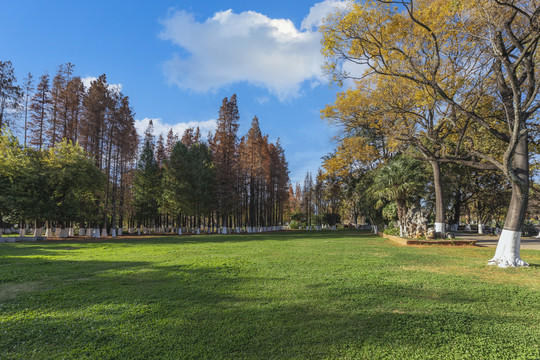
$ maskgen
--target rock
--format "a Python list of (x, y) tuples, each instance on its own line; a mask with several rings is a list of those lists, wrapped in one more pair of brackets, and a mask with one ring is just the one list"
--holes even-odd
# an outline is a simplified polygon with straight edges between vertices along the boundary
[(434, 229), (433, 228), (429, 228), (427, 231), (426, 236), (427, 239), (435, 239), (436, 235), (436, 233)]
[(405, 219), (405, 230), (407, 235), (413, 237), (417, 237), (423, 236), (428, 232), (427, 225), (428, 220), (425, 211), (421, 208), (417, 206), (413, 206), (407, 213)]
[(454, 233), (450, 232), (449, 231), (446, 235), (446, 238), (449, 239), (455, 239), (455, 237)]

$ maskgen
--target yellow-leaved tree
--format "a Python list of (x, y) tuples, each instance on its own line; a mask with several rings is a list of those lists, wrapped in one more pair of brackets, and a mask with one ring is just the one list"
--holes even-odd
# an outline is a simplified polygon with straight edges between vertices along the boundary
[[(540, 0), (407, 0), (400, 1), (370, 0), (361, 2), (351, 1), (346, 9), (337, 11), (329, 17), (323, 26), (323, 53), (327, 59), (326, 69), (338, 83), (352, 76), (343, 71), (343, 63), (357, 64), (364, 72), (364, 78), (385, 78), (406, 83), (408, 88), (415, 87), (429, 95), (426, 99), (439, 103), (437, 113), (448, 128), (448, 145), (441, 143), (457, 152), (467, 149), (471, 161), (482, 160), (499, 169), (512, 184), (512, 195), (504, 227), (495, 255), (488, 263), (503, 267), (528, 265), (520, 257), (521, 230), (527, 207), (529, 187), (529, 155), (528, 144), (529, 130), (536, 119), (535, 115), (540, 108), (539, 94), (540, 86), (539, 76), (536, 72), (539, 58), (538, 45), (540, 37)], [(471, 146), (471, 132), (502, 144), (502, 157), (486, 140), (481, 147)], [(493, 104), (494, 109), (487, 111), (485, 104)], [(416, 99), (421, 106), (424, 100)]]

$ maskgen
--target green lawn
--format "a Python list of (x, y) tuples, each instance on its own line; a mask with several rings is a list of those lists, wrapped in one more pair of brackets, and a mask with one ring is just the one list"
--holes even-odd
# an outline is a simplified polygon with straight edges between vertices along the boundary
[(298, 232), (254, 235), (161, 237), (150, 239), (123, 239), (98, 242), (59, 242), (0, 244), (0, 359), (289, 359), (433, 359), (540, 359), (540, 251), (522, 250), (522, 258), (532, 264), (530, 268), (502, 269), (485, 266), (486, 262), (494, 253), (494, 249), (466, 247), (403, 247), (381, 238), (354, 232), (341, 231), (317, 233)]

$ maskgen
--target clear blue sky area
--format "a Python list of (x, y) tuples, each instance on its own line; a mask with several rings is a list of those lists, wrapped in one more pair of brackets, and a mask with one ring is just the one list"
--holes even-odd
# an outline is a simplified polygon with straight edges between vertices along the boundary
[(280, 138), (285, 149), (293, 182), (302, 182), (306, 171), (316, 172), (321, 163), (321, 157), (333, 149), (331, 139), (335, 132), (320, 117), (320, 111), (325, 105), (333, 102), (338, 88), (329, 86), (321, 71), (320, 38), (317, 28), (322, 17), (344, 3), (337, 0), (318, 2), (304, 0), (246, 1), (64, 1), (19, 0), (0, 2), (0, 12), (3, 16), (0, 25), (0, 60), (12, 60), (19, 81), (30, 71), (36, 79), (45, 72), (54, 74), (58, 65), (68, 62), (75, 64), (76, 74), (88, 78), (106, 74), (109, 83), (120, 84), (125, 95), (129, 96), (136, 115), (138, 129), (144, 129), (149, 119), (154, 119), (157, 131), (172, 127), (179, 132), (189, 125), (201, 125), (204, 134), (214, 125), (222, 98), (237, 93), (241, 118), (240, 135), (246, 134), (254, 115), (258, 116), (263, 133), (269, 134), (272, 141)]

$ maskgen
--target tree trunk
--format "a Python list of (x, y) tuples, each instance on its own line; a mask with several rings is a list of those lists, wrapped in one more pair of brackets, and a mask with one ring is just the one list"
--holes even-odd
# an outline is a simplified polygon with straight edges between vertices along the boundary
[(513, 160), (513, 168), (521, 183), (512, 182), (512, 194), (510, 204), (503, 229), (498, 242), (495, 255), (488, 263), (490, 265), (496, 265), (500, 267), (510, 267), (529, 266), (520, 257), (521, 232), (528, 206), (529, 176), (528, 142), (526, 134), (518, 143)]
[(440, 165), (438, 161), (430, 161), (433, 171), (433, 183), (435, 195), (435, 233), (439, 236), (444, 237), (445, 233), (445, 210), (443, 198), (442, 183), (442, 176), (440, 168)]
[(405, 219), (407, 211), (406, 206), (406, 200), (402, 199), (398, 199), (397, 202), (398, 224), (399, 222), (400, 236), (402, 237), (407, 236), (406, 230), (405, 229)]

